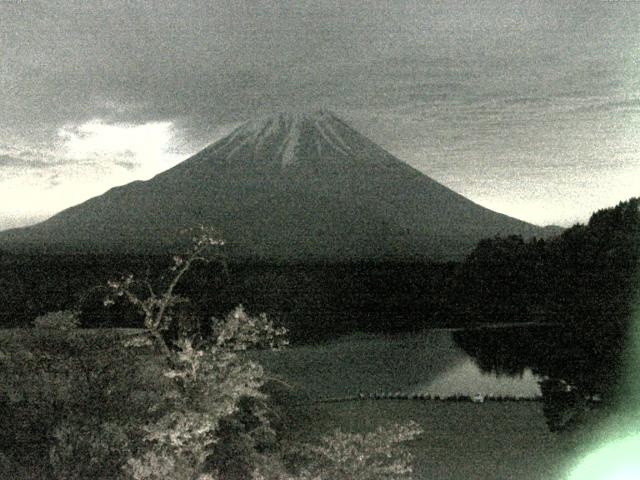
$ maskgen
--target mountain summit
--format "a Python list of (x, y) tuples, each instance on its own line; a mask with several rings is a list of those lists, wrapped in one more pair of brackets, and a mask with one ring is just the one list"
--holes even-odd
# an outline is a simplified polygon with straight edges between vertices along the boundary
[(401, 258), (458, 258), (468, 252), (482, 238), (510, 234), (545, 236), (544, 229), (492, 211), (476, 204), (409, 166), (360, 134), (330, 112), (318, 111), (307, 113), (283, 113), (247, 122), (222, 139), (176, 166), (147, 181), (138, 181), (116, 188), (60, 213), (36, 226), (0, 232), (0, 247), (20, 245), (50, 250), (147, 251), (174, 247), (181, 229), (201, 224), (217, 227), (229, 246), (231, 255), (284, 261)]

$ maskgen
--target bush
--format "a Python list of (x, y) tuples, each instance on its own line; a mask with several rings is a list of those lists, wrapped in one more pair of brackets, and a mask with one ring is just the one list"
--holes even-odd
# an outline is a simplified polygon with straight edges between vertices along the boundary
[(83, 480), (91, 478), (97, 480), (113, 480), (125, 478), (122, 472), (122, 468), (130, 454), (130, 445), (129, 432), (121, 425), (114, 423), (98, 423), (94, 421), (90, 421), (83, 424), (76, 422), (63, 422), (53, 432), (54, 442), (49, 454), (51, 467), (55, 478), (69, 480)]
[(51, 329), (65, 331), (76, 329), (80, 326), (78, 312), (67, 310), (64, 311), (50, 312), (36, 318), (33, 322), (33, 327), (41, 329)]
[(330, 435), (322, 437), (319, 444), (303, 446), (299, 453), (308, 458), (307, 464), (300, 473), (296, 480), (408, 480), (413, 479), (412, 456), (402, 444), (413, 439), (423, 432), (416, 422), (411, 422), (406, 425), (395, 424), (385, 428), (381, 426), (375, 431), (364, 434), (346, 433), (339, 429)]

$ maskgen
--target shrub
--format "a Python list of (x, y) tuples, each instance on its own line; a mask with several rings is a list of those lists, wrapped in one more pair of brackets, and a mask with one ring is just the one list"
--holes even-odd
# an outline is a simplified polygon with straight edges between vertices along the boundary
[(64, 311), (50, 312), (37, 317), (33, 322), (33, 326), (40, 329), (51, 329), (63, 331), (73, 330), (79, 327), (80, 325), (79, 317), (77, 312), (68, 310), (64, 310)]
[(329, 435), (322, 437), (319, 444), (303, 446), (300, 453), (308, 458), (307, 464), (301, 471), (296, 480), (407, 480), (413, 479), (412, 456), (402, 445), (421, 434), (422, 430), (417, 423), (411, 422), (405, 425), (392, 425), (388, 427), (380, 427), (375, 431), (363, 434), (346, 433), (339, 429)]
[(130, 441), (128, 431), (122, 426), (115, 423), (99, 423), (92, 421), (81, 423), (77, 422), (65, 422), (57, 426), (53, 433), (54, 441), (49, 456), (54, 478), (69, 480), (83, 480), (91, 478), (97, 480), (114, 480), (124, 478), (122, 468), (130, 454)]

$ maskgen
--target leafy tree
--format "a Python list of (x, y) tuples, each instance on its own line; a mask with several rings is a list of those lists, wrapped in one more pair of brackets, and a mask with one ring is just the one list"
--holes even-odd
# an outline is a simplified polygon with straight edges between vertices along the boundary
[[(207, 470), (216, 464), (209, 458), (220, 439), (219, 432), (223, 420), (239, 412), (242, 400), (251, 399), (263, 402), (266, 398), (261, 389), (265, 381), (265, 374), (261, 366), (247, 359), (242, 353), (248, 349), (263, 346), (278, 348), (284, 345), (284, 330), (275, 328), (266, 318), (253, 318), (248, 316), (240, 306), (223, 321), (214, 321), (214, 337), (203, 345), (197, 346), (190, 340), (181, 340), (176, 351), (171, 351), (171, 367), (165, 371), (165, 375), (174, 381), (175, 389), (167, 393), (174, 400), (168, 413), (153, 424), (145, 427), (145, 441), (149, 448), (144, 454), (129, 461), (128, 470), (135, 480), (158, 478), (191, 479), (201, 475), (218, 473)], [(262, 428), (269, 432), (268, 420), (264, 411), (265, 406), (258, 404), (257, 413)], [(163, 471), (164, 477), (158, 477), (158, 471)]]
[[(143, 454), (130, 458), (126, 470), (135, 480), (159, 478), (190, 479), (217, 472), (219, 466), (210, 458), (219, 439), (223, 420), (227, 420), (239, 411), (244, 400), (254, 399), (254, 415), (263, 429), (269, 431), (264, 402), (267, 396), (261, 391), (266, 377), (261, 366), (247, 359), (243, 352), (253, 348), (267, 348), (276, 349), (286, 344), (284, 328), (276, 328), (265, 316), (254, 317), (248, 316), (242, 307), (238, 307), (223, 320), (213, 318), (208, 339), (181, 338), (172, 347), (164, 334), (173, 327), (177, 316), (175, 309), (177, 305), (185, 303), (187, 299), (175, 293), (176, 287), (194, 262), (209, 262), (208, 250), (224, 243), (212, 235), (212, 230), (202, 227), (194, 238), (192, 247), (185, 255), (173, 257), (172, 277), (163, 291), (156, 293), (148, 279), (137, 283), (131, 274), (120, 281), (109, 283), (115, 295), (124, 297), (142, 311), (147, 332), (161, 351), (168, 367), (163, 374), (173, 382), (173, 388), (166, 392), (171, 404), (166, 414), (154, 423), (144, 427), (144, 440), (147, 446)], [(146, 296), (140, 297), (136, 289), (141, 284), (147, 289)], [(253, 445), (252, 435), (244, 435)]]
[(504, 322), (528, 322), (541, 320), (549, 291), (544, 268), (546, 257), (546, 242), (542, 240), (534, 240), (527, 243), (519, 236), (510, 236), (482, 240), (465, 260), (458, 271), (450, 296), (454, 307), (454, 314), (464, 325)]
[[(173, 277), (164, 291), (157, 295), (146, 281), (148, 295), (141, 299), (134, 290), (135, 281), (132, 276), (109, 284), (116, 294), (124, 296), (144, 313), (147, 330), (167, 361), (164, 375), (174, 383), (165, 396), (171, 405), (161, 418), (143, 427), (144, 448), (128, 460), (125, 471), (134, 480), (172, 479), (177, 480), (210, 480), (218, 478), (303, 480), (329, 478), (319, 471), (327, 465), (336, 466), (334, 479), (373, 479), (408, 478), (410, 456), (399, 447), (400, 443), (415, 437), (420, 432), (416, 425), (379, 430), (366, 436), (336, 433), (318, 446), (306, 446), (305, 450), (311, 460), (298, 477), (290, 475), (271, 446), (275, 437), (268, 411), (267, 397), (263, 390), (268, 377), (263, 368), (245, 355), (245, 351), (256, 348), (278, 350), (287, 344), (285, 328), (277, 328), (264, 316), (250, 316), (240, 305), (223, 319), (212, 318), (209, 337), (205, 339), (181, 338), (172, 349), (163, 333), (170, 329), (176, 317), (171, 309), (186, 300), (173, 293), (179, 281), (194, 262), (208, 260), (203, 254), (208, 248), (222, 244), (206, 229), (201, 229), (201, 235), (194, 238), (194, 247), (185, 257), (174, 257)], [(337, 467), (345, 460), (355, 462), (353, 468)]]

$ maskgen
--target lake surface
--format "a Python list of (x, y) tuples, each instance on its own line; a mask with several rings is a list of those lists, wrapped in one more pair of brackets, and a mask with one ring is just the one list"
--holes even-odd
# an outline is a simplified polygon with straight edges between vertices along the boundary
[(521, 376), (508, 376), (482, 372), (473, 359), (454, 343), (452, 330), (434, 329), (424, 332), (399, 335), (352, 335), (321, 345), (294, 347), (276, 354), (264, 352), (256, 354), (256, 359), (263, 363), (271, 375), (286, 380), (291, 386), (300, 388), (316, 399), (375, 393), (427, 394), (444, 396), (481, 394), (486, 395), (526, 397), (539, 397), (538, 377), (526, 369)]

